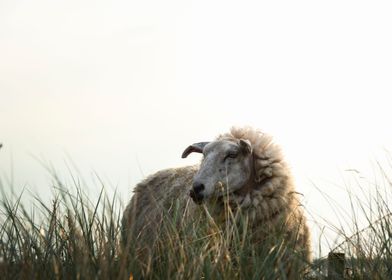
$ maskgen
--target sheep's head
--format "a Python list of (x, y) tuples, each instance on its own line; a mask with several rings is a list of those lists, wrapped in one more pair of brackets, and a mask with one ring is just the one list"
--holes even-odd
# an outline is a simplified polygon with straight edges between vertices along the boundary
[(253, 165), (252, 148), (249, 141), (241, 139), (236, 140), (230, 139), (224, 139), (211, 142), (206, 142), (196, 143), (188, 147), (182, 155), (183, 159), (193, 152), (203, 153), (203, 159), (201, 163), (200, 168), (194, 177), (193, 184), (190, 194), (193, 200), (197, 203), (213, 198), (217, 198), (229, 193), (240, 191), (248, 185), (251, 180), (253, 173)]

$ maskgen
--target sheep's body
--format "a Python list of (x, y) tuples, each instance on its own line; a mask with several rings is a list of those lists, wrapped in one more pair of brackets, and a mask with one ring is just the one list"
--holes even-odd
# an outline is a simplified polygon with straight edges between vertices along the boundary
[[(252, 185), (228, 195), (223, 199), (234, 209), (241, 209), (242, 214), (246, 215), (249, 223), (249, 228), (253, 233), (252, 242), (262, 245), (264, 240), (272, 235), (283, 232), (286, 243), (296, 251), (301, 253), (305, 260), (310, 260), (310, 236), (304, 215), (295, 191), (292, 175), (278, 147), (272, 142), (270, 137), (258, 131), (248, 128), (233, 128), (230, 133), (219, 136), (217, 140), (223, 139), (233, 141), (240, 139), (249, 140), (252, 146), (255, 172)], [(175, 202), (178, 202), (178, 208), (184, 216), (192, 218), (200, 207), (190, 199), (189, 194), (193, 179), (199, 168), (197, 165), (182, 168), (163, 170), (149, 177), (137, 185), (130, 203), (125, 210), (123, 218), (123, 239), (126, 240), (129, 235), (137, 238), (139, 248), (150, 248), (157, 238), (163, 217), (162, 212), (171, 211)], [(221, 203), (222, 209), (214, 207), (210, 215), (218, 221), (222, 221), (223, 206), (225, 203)]]
[(193, 177), (197, 171), (197, 166), (187, 166), (187, 167), (162, 170), (148, 177), (137, 185), (134, 190), (134, 194), (130, 202), (124, 211), (122, 223), (123, 227), (123, 241), (127, 240), (130, 232), (141, 243), (139, 247), (150, 247), (157, 236), (163, 217), (163, 213), (170, 211), (176, 201), (180, 201), (180, 206), (185, 212), (185, 206), (187, 212), (192, 211), (195, 206), (189, 196), (189, 188), (192, 184)]

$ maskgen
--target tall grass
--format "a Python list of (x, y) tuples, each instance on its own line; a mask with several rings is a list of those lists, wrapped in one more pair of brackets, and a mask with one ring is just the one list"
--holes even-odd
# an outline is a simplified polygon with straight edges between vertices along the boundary
[[(376, 183), (368, 181), (367, 179), (360, 176), (356, 177), (356, 184), (359, 194), (354, 194), (349, 190), (349, 197), (351, 208), (352, 217), (351, 222), (351, 232), (344, 229), (338, 228), (336, 230), (344, 240), (333, 249), (337, 251), (345, 252), (347, 256), (346, 265), (346, 274), (354, 279), (392, 279), (392, 205), (390, 200), (392, 196), (392, 181), (386, 169), (380, 165), (377, 166), (381, 177)], [(366, 226), (361, 227), (364, 223)], [(360, 224), (359, 220), (363, 221)]]
[[(338, 224), (330, 222), (320, 226), (326, 227), (335, 233), (335, 244), (330, 244), (329, 248), (330, 252), (337, 252), (345, 254), (345, 270), (344, 274), (346, 279), (392, 279), (392, 206), (391, 202), (392, 194), (392, 165), (381, 166), (378, 162), (373, 181), (371, 181), (365, 177), (357, 170), (350, 170), (355, 172), (350, 177), (351, 184), (347, 182), (346, 190), (338, 195), (346, 195), (349, 202), (349, 209), (342, 208), (334, 201), (334, 197), (318, 189), (323, 195), (335, 212)], [(325, 276), (327, 273), (328, 265), (326, 257), (323, 257), (314, 261), (313, 268), (313, 272)], [(327, 237), (320, 236), (320, 240)], [(392, 163), (389, 159), (388, 163)]]
[(35, 198), (35, 206), (32, 211), (28, 211), (26, 207), (21, 204), (21, 196), (15, 199), (11, 199), (4, 194), (1, 202), (0, 255), (0, 274), (7, 279), (64, 279), (117, 278), (121, 276), (119, 269), (120, 265), (118, 259), (119, 224), (120, 214), (114, 200), (109, 200), (102, 190), (96, 202), (92, 203), (82, 191), (82, 187), (78, 187), (74, 195), (62, 187), (57, 189), (50, 204), (45, 204), (40, 198)]
[[(255, 246), (249, 237), (251, 231), (245, 217), (226, 211), (235, 223), (228, 223), (222, 228), (205, 212), (194, 220), (184, 219), (178, 203), (173, 203), (158, 234), (159, 236), (148, 258), (142, 258), (134, 240), (128, 243), (124, 249), (121, 244), (121, 222), (122, 209), (119, 196), (109, 197), (102, 188), (97, 198), (93, 202), (82, 190), (87, 187), (79, 184), (73, 192), (54, 175), (56, 184), (51, 202), (47, 203), (36, 196), (32, 208), (21, 203), (23, 193), (16, 197), (2, 193), (0, 209), (0, 278), (5, 279), (129, 279), (132, 275), (134, 279), (222, 279), (286, 279), (286, 267), (290, 264), (294, 268), (293, 279), (325, 279), (327, 265), (324, 259), (319, 259), (308, 265), (308, 271), (296, 270), (304, 261), (301, 256), (291, 251), (283, 236), (274, 234), (261, 244)], [(344, 227), (331, 226), (344, 241), (329, 250), (346, 253), (346, 279), (392, 279), (392, 207), (388, 200), (392, 189), (392, 184), (387, 173), (382, 170), (384, 181), (374, 187), (374, 193), (365, 201), (357, 199), (356, 195), (350, 193), (353, 216), (350, 221), (351, 231)], [(359, 211), (367, 219), (367, 226), (362, 227), (357, 217)], [(282, 256), (291, 256), (288, 262)]]
[(130, 252), (129, 257), (133, 262), (131, 271), (140, 278), (159, 279), (280, 279), (286, 279), (287, 273), (296, 278), (304, 276), (305, 271), (301, 268), (307, 263), (301, 252), (294, 251), (292, 244), (287, 244), (287, 240), (284, 235), (284, 230), (269, 233), (268, 237), (257, 243), (254, 238), (261, 234), (255, 230), (265, 232), (266, 228), (251, 229), (246, 216), (239, 212), (234, 212), (227, 206), (223, 225), (212, 218), (209, 211), (206, 207), (200, 207), (200, 213), (191, 213), (195, 216), (188, 220), (182, 215), (181, 207), (178, 203), (171, 206), (172, 209), (165, 214), (156, 240), (151, 240), (149, 246), (140, 248), (137, 242), (146, 242), (136, 234), (134, 239), (130, 239), (127, 245), (126, 252)]

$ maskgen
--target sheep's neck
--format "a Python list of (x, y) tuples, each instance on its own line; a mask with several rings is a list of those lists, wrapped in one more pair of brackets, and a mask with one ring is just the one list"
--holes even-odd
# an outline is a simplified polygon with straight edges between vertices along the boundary
[(248, 180), (247, 181), (243, 186), (243, 187), (236, 191), (234, 193), (239, 196), (245, 196), (252, 191), (252, 190), (255, 186), (255, 172), (254, 163), (252, 160), (251, 173)]
[(242, 188), (234, 192), (235, 194), (236, 195), (241, 196), (245, 196), (249, 193), (250, 193), (252, 189), (253, 189), (255, 184), (253, 180), (249, 180)]

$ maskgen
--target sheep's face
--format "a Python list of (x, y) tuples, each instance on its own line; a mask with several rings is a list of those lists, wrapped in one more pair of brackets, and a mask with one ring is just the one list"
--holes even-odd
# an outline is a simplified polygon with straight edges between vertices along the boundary
[(239, 140), (235, 142), (227, 140), (219, 140), (208, 143), (202, 143), (205, 145), (202, 149), (203, 157), (199, 170), (194, 177), (193, 186), (190, 195), (196, 203), (200, 203), (204, 200), (220, 197), (228, 193), (238, 191), (245, 187), (250, 180), (252, 175), (253, 167), (252, 149), (249, 141), (245, 140)]

